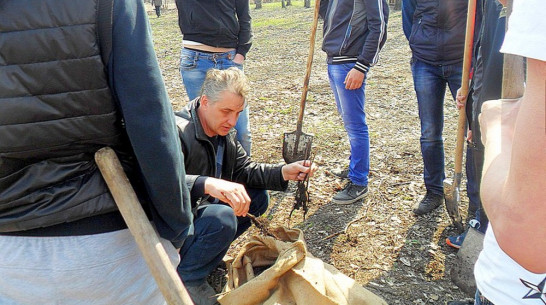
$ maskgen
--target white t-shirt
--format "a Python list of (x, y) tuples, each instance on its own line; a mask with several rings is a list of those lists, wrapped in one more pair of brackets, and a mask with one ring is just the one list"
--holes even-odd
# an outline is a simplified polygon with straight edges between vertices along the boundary
[(512, 13), (509, 18), (508, 25), (508, 29), (502, 46), (500, 52), (518, 55), (525, 57), (546, 61), (546, 0), (514, 0)]
[(544, 305), (546, 302), (546, 274), (539, 274), (533, 273), (523, 268), (503, 251), (499, 246), (495, 237), (492, 226), (488, 226), (485, 236), (483, 248), (475, 265), (474, 272), (477, 286), (481, 293), (494, 304), (499, 305), (519, 304), (528, 305)]

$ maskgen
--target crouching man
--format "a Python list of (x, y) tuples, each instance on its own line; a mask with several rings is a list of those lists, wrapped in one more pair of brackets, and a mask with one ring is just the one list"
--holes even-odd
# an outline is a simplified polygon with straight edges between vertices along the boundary
[(236, 139), (235, 125), (239, 115), (246, 106), (245, 98), (249, 88), (248, 81), (241, 70), (234, 68), (224, 70), (212, 69), (208, 71), (202, 88), (200, 97), (192, 101), (181, 111), (175, 114), (184, 155), (187, 183), (191, 193), (191, 200), (195, 216), (194, 224), (195, 234), (187, 239), (180, 251), (181, 261), (177, 269), (195, 304), (215, 304), (214, 291), (206, 281), (207, 277), (221, 261), (232, 241), (242, 234), (252, 224), (246, 214), (261, 215), (266, 211), (269, 201), (267, 190), (285, 190), (289, 180), (304, 180), (307, 174), (312, 174), (315, 170), (310, 161), (300, 161), (286, 165), (273, 165), (253, 162)]

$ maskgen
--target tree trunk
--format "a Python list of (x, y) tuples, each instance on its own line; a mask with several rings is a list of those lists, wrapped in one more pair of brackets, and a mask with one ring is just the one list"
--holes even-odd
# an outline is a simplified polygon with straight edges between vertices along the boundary
[(401, 1), (403, 0), (395, 0), (394, 3), (394, 8), (392, 9), (397, 10), (401, 10)]
[[(304, 0), (304, 6), (305, 8), (309, 8), (311, 7), (310, 2), (310, 0)], [(318, 1), (320, 0), (316, 0), (314, 1)]]
[(262, 7), (262, 0), (255, 0), (255, 9), (261, 9)]
[(292, 4), (291, 5), (291, 0), (287, 0), (286, 6), (291, 6)]
[(283, 0), (281, 1), (282, 5), (282, 8), (286, 8), (285, 0)]

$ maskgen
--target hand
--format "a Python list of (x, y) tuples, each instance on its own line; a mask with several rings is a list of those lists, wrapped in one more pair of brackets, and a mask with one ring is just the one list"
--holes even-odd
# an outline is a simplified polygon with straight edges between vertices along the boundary
[(359, 71), (353, 68), (348, 72), (344, 82), (345, 86), (346, 89), (350, 90), (354, 90), (360, 88), (362, 85), (365, 77), (365, 73)]
[(236, 216), (246, 216), (249, 209), (250, 202), (250, 198), (247, 193), (246, 190), (242, 184), (232, 182), (225, 180), (209, 177), (205, 181), (205, 193), (222, 201), (230, 205), (233, 209)]
[(462, 94), (461, 89), (460, 87), (457, 91), (456, 96), (456, 105), (459, 110), (465, 106), (467, 98), (467, 96)]
[(311, 176), (315, 172), (317, 168), (315, 164), (308, 160), (304, 160), (302, 161), (298, 161), (282, 166), (282, 175), (284, 180), (302, 181), (306, 179), (307, 175)]
[(245, 61), (245, 57), (244, 56), (240, 54), (236, 54), (233, 60), (234, 63), (241, 65), (243, 65), (244, 61)]

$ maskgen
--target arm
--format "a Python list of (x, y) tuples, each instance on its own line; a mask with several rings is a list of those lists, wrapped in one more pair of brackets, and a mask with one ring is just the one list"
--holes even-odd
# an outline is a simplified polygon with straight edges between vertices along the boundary
[(154, 223), (160, 235), (176, 244), (181, 245), (185, 238), (192, 220), (191, 208), (188, 190), (184, 182), (185, 174), (183, 156), (180, 152), (180, 142), (177, 135), (174, 117), (154, 51), (143, 1), (115, 1), (114, 14), (112, 55), (109, 69), (112, 89), (117, 97), (125, 121), (127, 133), (140, 168), (143, 180), (152, 203), (151, 209)]
[[(245, 0), (236, 0), (236, 9), (237, 17), (239, 24), (238, 42), (237, 51), (236, 49), (237, 54), (243, 57), (243, 61), (248, 51), (250, 50), (252, 43), (251, 18), (249, 11), (249, 1)], [(236, 55), (236, 60), (238, 59)]]
[(546, 62), (528, 59), (527, 85), (524, 96), (516, 102), (512, 100), (490, 101), (483, 104), (480, 121), (485, 149), (484, 169), (481, 190), (482, 201), (499, 245), (509, 256), (529, 271), (537, 273), (546, 273), (546, 262), (541, 258), (546, 248), (546, 242), (543, 237), (546, 233), (546, 228), (543, 224), (546, 217), (546, 180), (544, 176), (546, 172), (546, 93)]
[(387, 38), (387, 26), (389, 10), (386, 0), (363, 0), (366, 11), (366, 15), (368, 27), (368, 34), (361, 53), (358, 57), (358, 61), (355, 68), (363, 72), (367, 72), (371, 66), (372, 66), (379, 60), (379, 53)]
[(389, 10), (386, 1), (382, 0), (364, 0), (364, 5), (366, 8), (367, 23), (369, 32), (360, 55), (358, 57), (354, 68), (349, 71), (344, 82), (346, 89), (351, 90), (357, 89), (361, 87), (364, 81), (366, 74), (370, 67), (374, 65), (379, 60), (379, 53), (386, 40), (387, 34), (387, 25)]
[(233, 180), (236, 182), (241, 183), (249, 187), (256, 188), (260, 188), (272, 190), (285, 190), (288, 185), (287, 181), (283, 179), (282, 170), (283, 165), (278, 165), (259, 163), (252, 161), (248, 156), (238, 141), (236, 141), (236, 159), (233, 172)]
[(319, 17), (325, 20), (325, 18), (329, 3), (329, 0), (320, 0), (319, 13)]
[(402, 0), (402, 21), (403, 31), (406, 38), (409, 42), (410, 35), (413, 24), (413, 18), (416, 6), (416, 0)]

